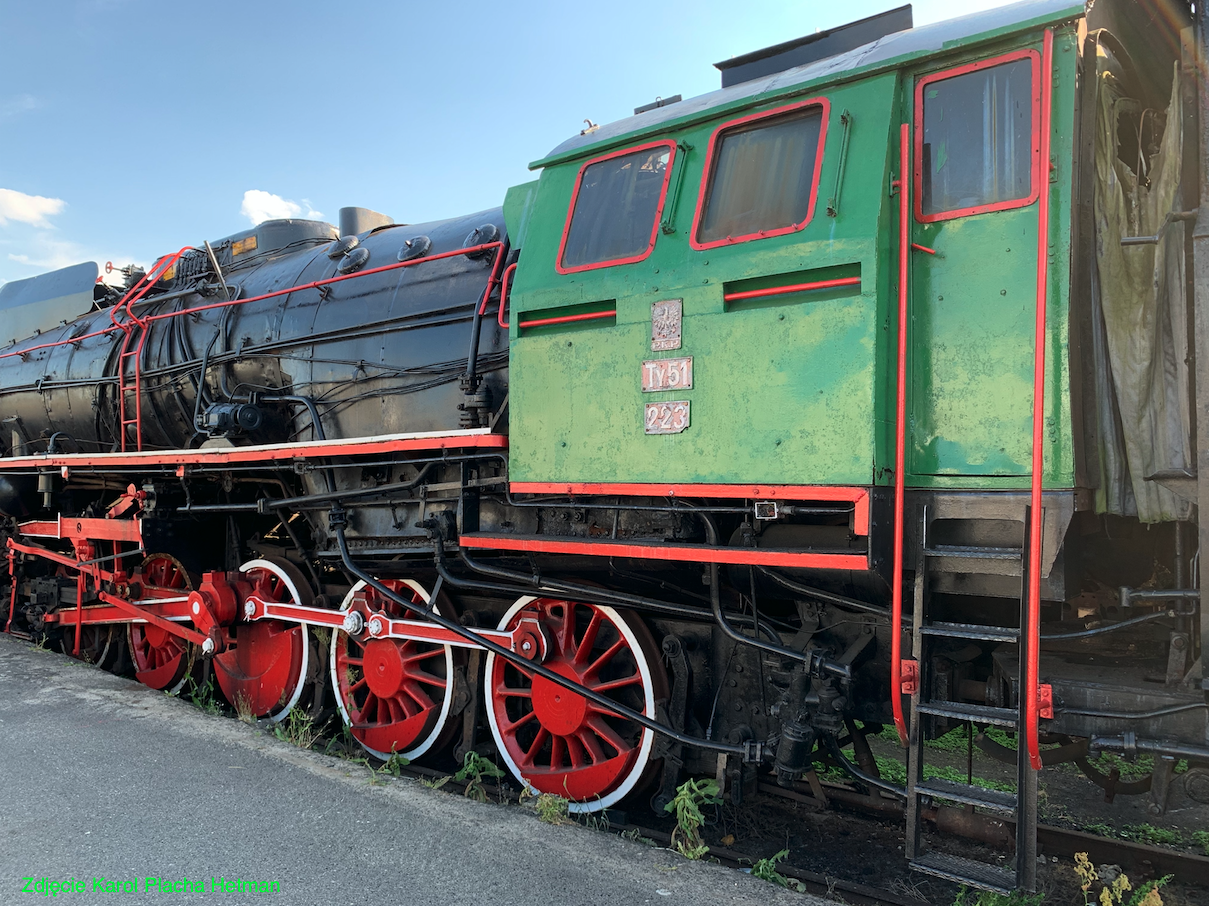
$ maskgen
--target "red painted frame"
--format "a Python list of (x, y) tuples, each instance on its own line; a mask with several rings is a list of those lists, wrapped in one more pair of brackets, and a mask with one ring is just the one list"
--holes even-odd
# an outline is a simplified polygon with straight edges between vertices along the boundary
[[(922, 77), (916, 82), (914, 110), (914, 160), (913, 165), (914, 215), (917, 222), (930, 223), (979, 214), (1027, 207), (1036, 202), (1040, 194), (1041, 126), (1041, 58), (1036, 50), (1024, 49), (956, 67)], [(929, 84), (1024, 59), (1031, 60), (1031, 84), (1032, 106), (1031, 129), (1031, 190), (1027, 197), (923, 215), (922, 208), (924, 103), (924, 91)]]
[(624, 496), (717, 498), (730, 499), (816, 501), (821, 502), (850, 502), (854, 504), (854, 535), (868, 536), (870, 520), (870, 502), (869, 491), (862, 487), (826, 486), (791, 486), (748, 484), (702, 484), (513, 482), (510, 486), (512, 493), (537, 494), (564, 494), (572, 496)]
[[(816, 206), (830, 114), (830, 100), (825, 97), (817, 97), (732, 120), (718, 126), (711, 135), (701, 181), (693, 224), (690, 234), (690, 246), (696, 250), (705, 250), (752, 240), (793, 233), (801, 230), (812, 220)], [(811, 106), (819, 107), (822, 112), (810, 202), (805, 218), (799, 223), (771, 230), (763, 230), (736, 237), (729, 237), (706, 243), (699, 242), (697, 237), (705, 207), (706, 196), (710, 188), (713, 163), (719, 142), (726, 132), (755, 121), (784, 115)]]
[(329, 457), (415, 451), (430, 451), (450, 449), (502, 449), (508, 446), (508, 436), (483, 432), (478, 434), (463, 434), (392, 437), (370, 437), (351, 440), (334, 439), (326, 441), (289, 443), (201, 450), (173, 450), (120, 453), (34, 455), (10, 458), (0, 457), (0, 470), (58, 467), (137, 467), (170, 465), (174, 466), (264, 462), (320, 456)]
[[(665, 205), (677, 151), (676, 141), (666, 139), (618, 150), (592, 159), (584, 163), (578, 172), (562, 234), (555, 267), (559, 274), (572, 274), (601, 268), (634, 263), (644, 260), (653, 252), (657, 239), (663, 210)], [(668, 148), (670, 154), (666, 168), (658, 204), (654, 215), (649, 242), (645, 250), (637, 255), (569, 267), (563, 265), (563, 257), (584, 174), (587, 168), (595, 164), (615, 158), (653, 149), (660, 147)]]
[(666, 544), (654, 545), (634, 544), (622, 541), (587, 541), (576, 539), (534, 537), (473, 533), (460, 535), (459, 543), (461, 547), (495, 550), (507, 550), (657, 560), (665, 561), (789, 567), (863, 571), (869, 568), (866, 554), (858, 553), (847, 554), (765, 549), (708, 547), (689, 544)]

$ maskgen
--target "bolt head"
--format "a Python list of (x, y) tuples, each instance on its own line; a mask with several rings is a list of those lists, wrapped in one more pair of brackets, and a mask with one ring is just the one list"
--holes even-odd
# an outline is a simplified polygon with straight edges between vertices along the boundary
[(213, 654), (215, 650), (215, 642), (211, 639), (207, 638), (202, 645), (203, 654), (208, 655)]
[(382, 622), (379, 618), (375, 617), (369, 621), (369, 631), (371, 635), (377, 637), (383, 630)]
[(250, 599), (244, 603), (244, 613), (247, 618), (252, 618), (255, 612), (255, 605)]
[(192, 604), (192, 612), (195, 616), (200, 614), (200, 604), (195, 601)]

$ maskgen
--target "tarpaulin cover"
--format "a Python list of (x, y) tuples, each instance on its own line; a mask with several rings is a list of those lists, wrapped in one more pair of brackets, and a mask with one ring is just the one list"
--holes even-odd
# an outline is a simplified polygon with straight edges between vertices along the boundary
[[(1160, 472), (1194, 467), (1190, 441), (1187, 316), (1184, 262), (1184, 223), (1167, 219), (1178, 203), (1183, 139), (1179, 78), (1172, 78), (1172, 95), (1158, 152), (1127, 164), (1118, 153), (1119, 128), (1138, 131), (1138, 119), (1164, 115), (1162, 111), (1142, 111), (1138, 103), (1127, 97), (1106, 50), (1100, 53), (1094, 196), (1096, 259), (1092, 282), (1093, 330), (1100, 471), (1096, 511), (1137, 517), (1144, 523), (1188, 519), (1192, 505), (1148, 477)], [(1159, 235), (1157, 244), (1122, 246), (1122, 237)]]

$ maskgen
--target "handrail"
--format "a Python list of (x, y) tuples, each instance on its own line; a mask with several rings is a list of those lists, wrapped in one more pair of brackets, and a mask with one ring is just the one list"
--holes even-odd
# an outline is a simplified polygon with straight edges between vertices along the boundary
[(910, 169), (909, 148), (911, 139), (910, 124), (903, 123), (900, 130), (899, 205), (899, 234), (897, 372), (895, 438), (895, 481), (892, 592), (890, 639), (891, 699), (894, 720), (901, 744), (906, 746), (909, 740), (902, 705), (902, 599), (905, 490), (906, 372), (909, 281), (910, 233)]
[(499, 305), (497, 316), (497, 322), (501, 328), (506, 330), (510, 328), (510, 323), (504, 320), (504, 316), (508, 295), (510, 278), (519, 264), (515, 262), (506, 268), (501, 278), (501, 285)]
[(1050, 166), (1052, 103), (1053, 29), (1044, 31), (1041, 70), (1040, 148), (1036, 171), (1039, 187), (1032, 443), (1027, 602), (1025, 627), (1021, 628), (1028, 638), (1025, 677), (1025, 736), (1030, 765), (1035, 770), (1041, 770), (1042, 764), (1039, 743), (1040, 690), (1039, 685), (1041, 549), (1042, 539), (1042, 485), (1044, 461), (1045, 368), (1046, 316), (1048, 279)]
[[(503, 243), (499, 240), (477, 246), (467, 247), (338, 276), (286, 288), (257, 296), (230, 300), (148, 316), (138, 320), (143, 324), (179, 316), (257, 301), (324, 286), (391, 270), (451, 257), (501, 248)], [(121, 323), (114, 322), (113, 326), (75, 337), (25, 348), (11, 352), (0, 353), (0, 359), (16, 356), (25, 356), (34, 351), (79, 343), (84, 340), (111, 334), (123, 328)], [(141, 300), (141, 296), (126, 303), (126, 297), (111, 309), (111, 321), (116, 310), (121, 307), (128, 307)]]

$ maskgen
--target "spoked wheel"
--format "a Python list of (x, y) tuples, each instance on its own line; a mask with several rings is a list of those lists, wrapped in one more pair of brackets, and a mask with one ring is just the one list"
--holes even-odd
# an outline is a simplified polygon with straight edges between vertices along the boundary
[[(337, 705), (352, 734), (366, 751), (386, 761), (393, 753), (413, 760), (440, 746), (453, 726), (448, 720), (453, 696), (455, 653), (451, 646), (396, 639), (353, 638), (341, 629), (333, 632), (330, 663)], [(367, 617), (370, 612), (383, 612), (395, 619), (408, 615), (402, 606), (359, 581), (345, 599), (341, 610), (355, 609)], [(428, 605), (429, 593), (414, 579), (385, 579), (381, 584), (415, 603)], [(453, 618), (448, 605), (438, 599), (437, 608), (442, 616)]]
[[(176, 694), (184, 684), (193, 659), (188, 643), (157, 626), (145, 623), (130, 623), (128, 629), (128, 640), (131, 659), (137, 680), (152, 688)], [(193, 582), (179, 561), (167, 554), (154, 554), (143, 560), (142, 571), (144, 585), (184, 591), (192, 590)]]
[[(109, 669), (117, 658), (120, 643), (115, 624), (84, 625), (81, 629), (79, 659), (102, 669)], [(59, 644), (60, 651), (69, 656), (75, 656), (75, 647), (76, 631), (73, 625), (64, 626)]]
[[(507, 660), (489, 652), (485, 665), (487, 711), (493, 736), (508, 767), (517, 778), (538, 792), (555, 794), (571, 800), (571, 812), (593, 812), (612, 806), (647, 779), (657, 765), (651, 761), (652, 732), (543, 677), (530, 678)], [(651, 634), (639, 619), (608, 607), (556, 599), (526, 596), (516, 602), (501, 621), (499, 629), (513, 629), (523, 617), (539, 619), (550, 641), (543, 666), (642, 714), (654, 717), (656, 701), (667, 697), (667, 678)]]
[[(231, 645), (213, 658), (214, 673), (225, 698), (238, 711), (243, 711), (278, 722), (285, 718), (300, 698), (306, 681), (310, 648), (305, 625), (270, 619), (238, 623), (233, 628)], [(314, 602), (311, 588), (298, 570), (287, 561), (258, 559), (246, 563), (239, 569), (245, 582), (250, 583), (255, 593), (265, 601), (309, 606)]]

